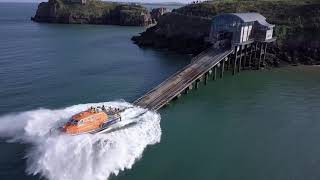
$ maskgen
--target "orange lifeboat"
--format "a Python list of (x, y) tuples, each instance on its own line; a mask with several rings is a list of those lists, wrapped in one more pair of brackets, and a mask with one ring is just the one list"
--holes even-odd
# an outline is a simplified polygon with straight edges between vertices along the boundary
[(104, 106), (100, 107), (92, 107), (87, 110), (74, 115), (71, 118), (61, 129), (63, 133), (74, 135), (86, 133), (96, 133), (104, 131), (111, 128), (112, 125), (120, 121), (121, 121), (121, 116), (120, 114), (121, 110), (117, 108), (110, 108), (110, 106), (107, 110)]

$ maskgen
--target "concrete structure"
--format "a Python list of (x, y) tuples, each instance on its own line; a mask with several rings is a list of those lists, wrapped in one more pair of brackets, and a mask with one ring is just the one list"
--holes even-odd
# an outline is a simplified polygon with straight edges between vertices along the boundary
[(218, 15), (213, 18), (210, 36), (210, 40), (214, 45), (216, 47), (232, 47), (235, 45), (246, 44), (251, 43), (255, 41), (262, 42), (267, 41), (271, 41), (273, 38), (273, 29), (274, 25), (272, 25), (267, 22), (265, 17), (260, 14), (256, 13), (227, 13), (225, 14)]
[(87, 2), (87, 0), (64, 0), (65, 3), (72, 3), (85, 5)]

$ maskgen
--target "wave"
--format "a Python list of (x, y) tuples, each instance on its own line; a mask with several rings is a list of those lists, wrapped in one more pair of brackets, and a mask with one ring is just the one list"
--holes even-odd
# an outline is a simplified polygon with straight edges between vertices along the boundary
[[(141, 108), (135, 107), (128, 109), (121, 114), (122, 116), (121, 126), (126, 127), (106, 134), (86, 134), (75, 136), (61, 135), (50, 135), (50, 130), (67, 121), (73, 114), (86, 109), (91, 106), (98, 106), (102, 105), (114, 107), (132, 107), (131, 104), (124, 102), (104, 102), (102, 103), (83, 104), (55, 110), (45, 109), (40, 109), (7, 115), (0, 117), (1, 126), (0, 127), (0, 137), (7, 138), (10, 142), (27, 143), (32, 145), (26, 152), (27, 167), (26, 172), (31, 175), (39, 175), (51, 180), (105, 180), (113, 174), (116, 175), (121, 171), (132, 168), (133, 164), (141, 157), (145, 148), (150, 145), (160, 142), (161, 135), (160, 120), (160, 115), (153, 112), (147, 111)], [(131, 126), (125, 126), (133, 122), (135, 123)]]

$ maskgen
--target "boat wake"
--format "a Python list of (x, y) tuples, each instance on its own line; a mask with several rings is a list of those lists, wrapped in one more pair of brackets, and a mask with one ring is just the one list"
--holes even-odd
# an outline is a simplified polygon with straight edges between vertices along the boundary
[[(125, 102), (107, 102), (101, 103), (76, 105), (62, 109), (55, 110), (43, 109), (34, 110), (20, 113), (7, 115), (0, 117), (1, 126), (0, 127), (0, 137), (4, 138), (8, 138), (10, 142), (15, 142), (33, 144), (26, 154), (27, 166), (26, 173), (33, 175), (40, 175), (52, 180), (105, 180), (111, 175), (116, 175), (121, 171), (131, 168), (137, 159), (141, 157), (144, 150), (147, 146), (160, 142), (161, 133), (160, 122), (160, 115), (137, 107), (127, 108), (133, 106)], [(55, 128), (65, 122), (74, 114), (93, 106), (98, 106), (103, 105), (107, 106), (124, 108), (128, 109), (121, 113), (122, 119), (116, 130), (113, 130), (108, 133), (94, 134), (85, 134), (76, 136), (62, 135), (50, 135), (50, 129)]]

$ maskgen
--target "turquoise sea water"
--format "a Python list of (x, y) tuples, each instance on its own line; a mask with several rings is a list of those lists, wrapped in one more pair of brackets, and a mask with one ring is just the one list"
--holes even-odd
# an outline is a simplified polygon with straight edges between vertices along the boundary
[[(162, 135), (160, 143), (147, 147), (142, 156), (131, 168), (120, 172), (117, 176), (113, 175), (110, 179), (118, 180), (163, 179), (182, 179), (186, 180), (203, 179), (231, 180), (235, 179), (252, 180), (261, 179), (269, 180), (320, 179), (320, 145), (319, 141), (320, 133), (320, 67), (301, 67), (278, 68), (270, 71), (248, 71), (234, 77), (228, 74), (221, 80), (213, 81), (179, 100), (174, 102), (160, 111)], [(111, 101), (122, 99), (130, 102), (156, 85), (189, 62), (190, 57), (164, 51), (139, 48), (130, 41), (131, 36), (145, 30), (139, 27), (98, 26), (92, 25), (62, 25), (33, 23), (29, 19), (36, 10), (36, 4), (16, 4), (0, 3), (0, 116), (42, 108), (59, 109), (70, 106), (85, 103)], [(27, 175), (25, 171), (28, 167), (25, 156), (32, 146), (27, 143), (9, 143), (7, 138), (1, 136), (0, 145), (0, 180), (23, 179), (39, 179), (40, 176)]]
[[(1, 106), (0, 114), (12, 111), (31, 109), (38, 107), (60, 107), (77, 103), (92, 102), (103, 100), (125, 99), (131, 101), (145, 91), (162, 80), (169, 74), (174, 72), (188, 62), (189, 57), (176, 55), (177, 54), (138, 48), (129, 38), (145, 30), (140, 27), (103, 26), (89, 25), (75, 25), (41, 24), (34, 23), (29, 20), (36, 10), (36, 4), (4, 4), (0, 5), (1, 36), (0, 49), (1, 80), (0, 89)], [(36, 99), (33, 95), (37, 95)]]

